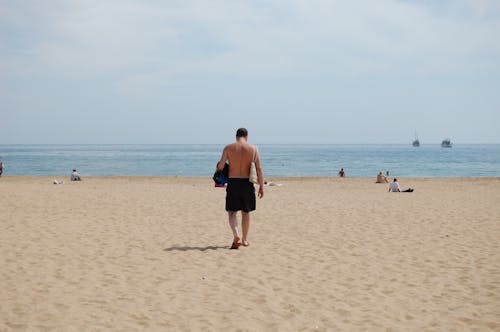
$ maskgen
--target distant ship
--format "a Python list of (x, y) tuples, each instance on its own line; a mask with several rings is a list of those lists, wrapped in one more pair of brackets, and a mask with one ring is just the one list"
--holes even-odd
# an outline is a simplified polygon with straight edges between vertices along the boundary
[(420, 145), (420, 143), (417, 135), (415, 132), (415, 139), (412, 143), (413, 147), (419, 147)]
[(441, 143), (441, 147), (446, 148), (450, 148), (452, 147), (452, 143), (451, 143), (450, 139), (444, 139)]

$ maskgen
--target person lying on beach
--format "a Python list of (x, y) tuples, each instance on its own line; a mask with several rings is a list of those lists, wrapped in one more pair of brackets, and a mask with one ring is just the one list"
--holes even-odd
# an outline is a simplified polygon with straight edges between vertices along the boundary
[(393, 182), (390, 184), (388, 192), (412, 192), (415, 191), (411, 188), (409, 188), (405, 190), (401, 190), (396, 178), (394, 178)]
[(388, 183), (387, 177), (383, 175), (384, 174), (380, 171), (378, 175), (377, 176), (376, 183)]
[(266, 186), (282, 186), (282, 184), (273, 182), (271, 181), (265, 181), (264, 184)]

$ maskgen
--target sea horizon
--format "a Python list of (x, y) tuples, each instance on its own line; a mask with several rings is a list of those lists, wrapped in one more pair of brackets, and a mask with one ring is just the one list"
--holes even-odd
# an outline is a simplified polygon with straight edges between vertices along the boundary
[[(167, 146), (172, 145), (176, 146), (181, 145), (189, 146), (190, 145), (225, 145), (233, 143), (231, 142), (218, 142), (212, 143), (207, 143), (16, 143), (0, 144), (0, 147), (17, 146), (115, 146), (134, 146), (149, 145), (147, 146), (163, 145)], [(392, 145), (399, 146), (411, 146), (411, 139), (408, 143), (372, 143), (325, 143), (324, 142), (318, 143), (311, 142), (301, 143), (278, 143), (266, 143), (249, 141), (248, 143), (254, 145), (299, 145), (297, 146), (306, 145), (330, 145), (334, 146), (341, 145), (361, 145), (365, 146), (382, 145), (388, 146)], [(497, 142), (475, 142), (471, 143), (465, 142), (458, 142), (452, 141), (452, 146), (461, 145), (500, 145), (500, 142), (496, 143)], [(426, 143), (422, 143), (420, 140), (420, 146), (425, 145), (433, 145), (440, 146), (442, 142)]]

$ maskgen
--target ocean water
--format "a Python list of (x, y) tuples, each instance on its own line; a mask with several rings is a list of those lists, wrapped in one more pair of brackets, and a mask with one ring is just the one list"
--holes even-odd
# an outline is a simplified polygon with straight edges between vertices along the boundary
[[(406, 177), (500, 177), (500, 144), (476, 145), (455, 145), (451, 148), (442, 148), (438, 145), (423, 145), (417, 149), (409, 145), (273, 145), (261, 144), (259, 148), (266, 178), (279, 177), (320, 176), (336, 176), (342, 166), (348, 177), (375, 177), (379, 171), (389, 171), (391, 176)], [(134, 175), (139, 176), (212, 176), (224, 145), (212, 145), (0, 145), (0, 157), (5, 165), (4, 176), (19, 175), (69, 176), (74, 167), (84, 176)]]

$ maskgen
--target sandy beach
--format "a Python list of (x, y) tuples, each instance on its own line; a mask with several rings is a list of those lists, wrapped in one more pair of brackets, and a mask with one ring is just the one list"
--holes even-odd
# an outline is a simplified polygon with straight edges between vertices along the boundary
[[(271, 180), (284, 184), (279, 187), (266, 187), (265, 198), (257, 201), (257, 210), (253, 214), (248, 247), (229, 251), (232, 238), (224, 209), (225, 189), (214, 188), (211, 178), (161, 177), (93, 177), (77, 182), (51, 177), (1, 177), (0, 182), (0, 331), (138, 331), (500, 331), (500, 178), (436, 179), (400, 179), (401, 187), (414, 187), (415, 193), (387, 193), (387, 184), (375, 184), (374, 179), (328, 178), (284, 178)], [(54, 179), (65, 180), (63, 185), (51, 184)]]

